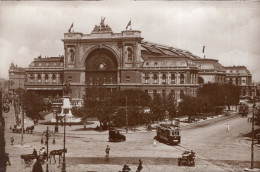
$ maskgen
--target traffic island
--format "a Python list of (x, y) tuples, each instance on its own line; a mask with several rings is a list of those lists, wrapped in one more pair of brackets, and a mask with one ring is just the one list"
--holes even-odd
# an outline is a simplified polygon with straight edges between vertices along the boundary
[(260, 172), (260, 169), (256, 168), (251, 168), (253, 169), (249, 168), (245, 168), (244, 171), (253, 172)]
[(32, 145), (28, 145), (26, 144), (22, 145), (18, 144), (20, 145), (15, 145), (12, 147), (17, 148), (27, 148), (32, 147)]

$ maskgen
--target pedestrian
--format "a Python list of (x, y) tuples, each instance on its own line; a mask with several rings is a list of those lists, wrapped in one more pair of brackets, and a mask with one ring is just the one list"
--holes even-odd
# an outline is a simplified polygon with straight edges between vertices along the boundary
[(137, 169), (136, 172), (141, 172), (141, 171), (143, 167), (142, 166), (142, 162), (140, 158), (139, 160), (139, 164)]
[(109, 153), (110, 149), (108, 144), (105, 150), (106, 153), (106, 157), (109, 157)]
[[(9, 155), (9, 153), (4, 154), (6, 155), (5, 158), (6, 165), (9, 165), (11, 166)], [(8, 163), (9, 164), (7, 164), (7, 163)]]
[(86, 130), (86, 122), (84, 122), (84, 130)]
[(157, 142), (155, 141), (157, 140), (153, 139), (153, 147), (156, 147)]
[(41, 155), (42, 149), (42, 147), (39, 151), (39, 157)]
[(13, 145), (14, 141), (14, 139), (12, 135), (10, 138), (11, 142), (11, 145)]
[(37, 156), (37, 152), (35, 148), (33, 150), (33, 155), (36, 156)]
[(230, 130), (230, 127), (228, 123), (227, 125), (227, 132), (231, 131)]
[(45, 149), (45, 147), (42, 147), (41, 151), (41, 155), (44, 156), (46, 154)]
[(40, 161), (39, 157), (37, 157), (37, 159), (33, 166), (32, 172), (43, 172), (43, 169), (41, 164)]

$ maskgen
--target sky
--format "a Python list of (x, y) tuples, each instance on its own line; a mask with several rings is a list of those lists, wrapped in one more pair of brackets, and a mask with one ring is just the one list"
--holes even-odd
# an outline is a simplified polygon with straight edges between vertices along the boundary
[(95, 25), (99, 25), (101, 17), (106, 17), (105, 21), (112, 29), (114, 33), (119, 33), (126, 28), (127, 23), (131, 20), (133, 30), (140, 30), (144, 40), (162, 44), (186, 50), (203, 58), (202, 48), (205, 44), (205, 52), (206, 58), (210, 58), (217, 59), (224, 66), (243, 65), (247, 67), (251, 73), (255, 82), (260, 82), (260, 2), (246, 1), (169, 1), (84, 1), (58, 1), (54, 2), (48, 1), (0, 1), (0, 78), (8, 79), (8, 70), (11, 62), (21, 67), (28, 67), (31, 62), (40, 55), (50, 57), (55, 56), (64, 55), (64, 49), (62, 40), (73, 21), (74, 24), (74, 31), (86, 34), (90, 34)]

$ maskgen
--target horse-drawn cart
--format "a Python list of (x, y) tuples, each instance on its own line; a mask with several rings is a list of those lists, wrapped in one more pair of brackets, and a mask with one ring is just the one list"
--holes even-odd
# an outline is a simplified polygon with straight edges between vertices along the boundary
[(21, 154), (21, 159), (23, 159), (26, 165), (27, 164), (31, 164), (33, 160), (33, 159), (37, 159), (37, 156), (33, 154), (23, 154), (22, 156)]
[[(22, 132), (22, 128), (11, 128), (11, 131), (14, 133), (21, 133)], [(24, 132), (25, 134), (25, 129)]]

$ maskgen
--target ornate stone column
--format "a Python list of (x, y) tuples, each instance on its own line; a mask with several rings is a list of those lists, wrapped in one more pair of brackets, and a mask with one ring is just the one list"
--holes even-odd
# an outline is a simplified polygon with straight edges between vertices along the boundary
[(171, 75), (168, 71), (167, 73), (167, 84), (169, 85), (171, 83), (170, 79), (171, 77)]

